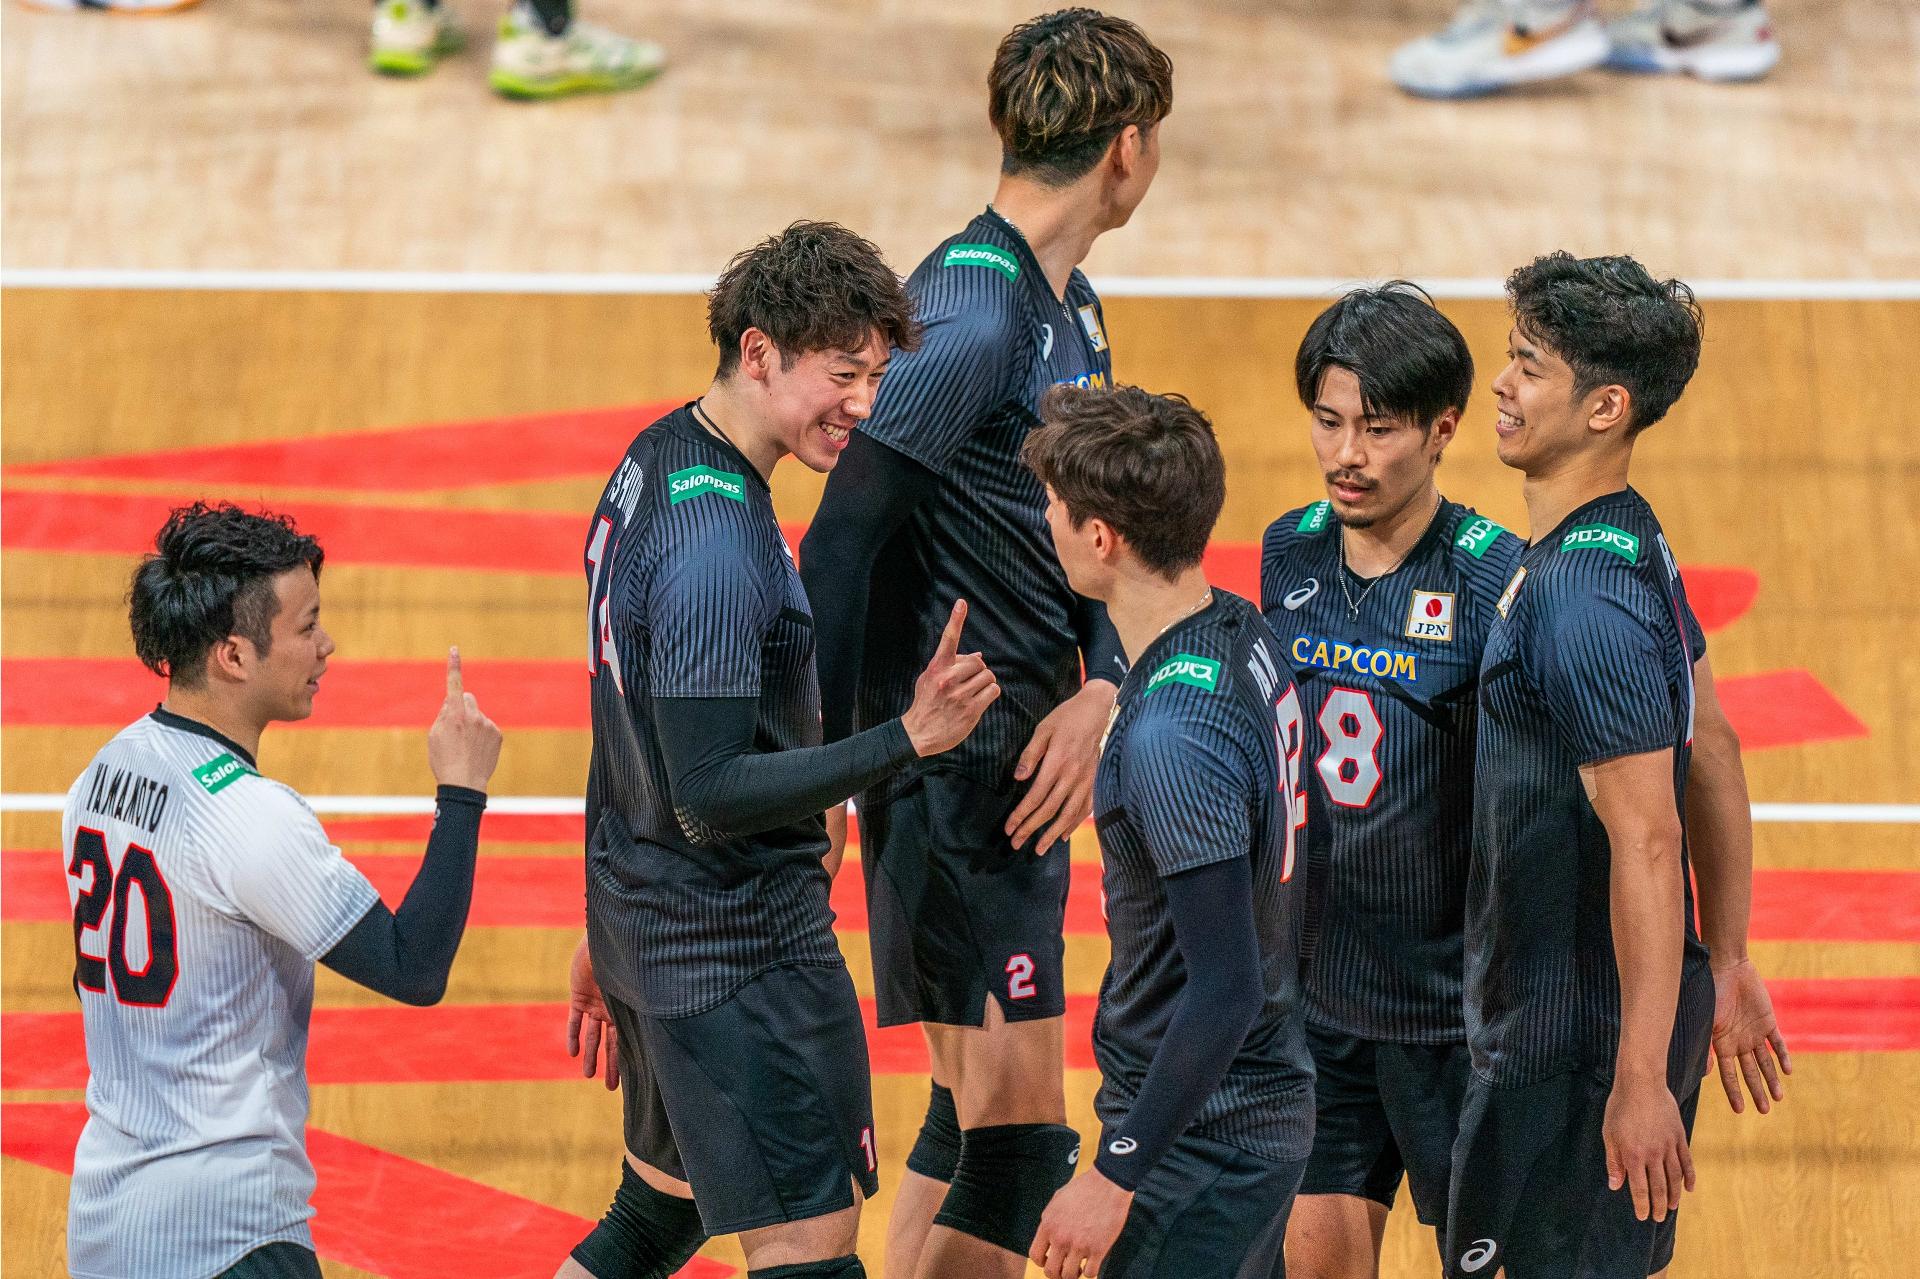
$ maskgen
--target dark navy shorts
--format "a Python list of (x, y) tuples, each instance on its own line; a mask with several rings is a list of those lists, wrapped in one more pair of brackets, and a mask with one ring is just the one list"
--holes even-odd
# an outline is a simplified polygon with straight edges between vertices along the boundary
[(1058, 843), (1043, 856), (1013, 849), (1002, 827), (1023, 791), (1000, 792), (952, 773), (931, 773), (881, 804), (859, 808), (860, 855), (867, 892), (878, 1023), (882, 1027), (920, 1022), (973, 1027), (983, 1025), (988, 994), (995, 996), (1007, 1021), (1040, 1020), (1064, 1015), (1064, 917), (1071, 868), (1067, 840)]
[[(1520, 1087), (1494, 1087), (1476, 1076), (1470, 1081), (1456, 1151), (1445, 1263), (1447, 1279), (1485, 1279), (1503, 1266), (1509, 1279), (1640, 1279), (1666, 1268), (1673, 1256), (1678, 1214), (1670, 1212), (1663, 1223), (1636, 1220), (1629, 1189), (1608, 1189), (1602, 1125), (1612, 1080), (1587, 1072), (1570, 1072)], [(1680, 1114), (1690, 1139), (1700, 1092), (1696, 1073), (1693, 1088), (1679, 1100)]]
[(221, 1273), (218, 1279), (321, 1279), (322, 1274), (315, 1252), (309, 1247), (284, 1241), (267, 1244), (248, 1253), (236, 1264)]
[(1404, 1044), (1363, 1039), (1307, 1024), (1307, 1039), (1315, 1062), (1316, 1133), (1300, 1194), (1350, 1194), (1391, 1207), (1404, 1173), (1421, 1223), (1445, 1228), (1453, 1151), (1471, 1065), (1466, 1043)]
[(1100, 1270), (1102, 1279), (1264, 1279), (1284, 1273), (1278, 1268), (1287, 1219), (1302, 1175), (1305, 1161), (1274, 1162), (1190, 1132), (1177, 1140), (1140, 1183), (1121, 1234)]
[(788, 965), (762, 972), (716, 1008), (684, 1018), (655, 1018), (638, 1012), (608, 994), (605, 1000), (618, 1032), (627, 1148), (642, 1161), (690, 1184), (705, 1232), (714, 1236), (826, 1215), (853, 1205), (853, 1182), (870, 1198), (879, 1188), (865, 1032), (851, 978), (843, 966)]

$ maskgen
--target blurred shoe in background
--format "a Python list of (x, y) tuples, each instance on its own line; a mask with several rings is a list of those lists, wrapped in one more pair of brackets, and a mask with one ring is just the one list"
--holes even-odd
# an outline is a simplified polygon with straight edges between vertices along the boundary
[(1779, 62), (1780, 50), (1771, 19), (1760, 0), (1653, 0), (1634, 13), (1606, 24), (1610, 50), (1605, 64), (1609, 69), (1631, 72), (1687, 73), (1707, 81), (1735, 81), (1756, 79), (1766, 75)]
[(1389, 70), (1395, 84), (1408, 93), (1431, 98), (1479, 97), (1518, 85), (1563, 77), (1601, 65), (1610, 52), (1607, 36), (1589, 0), (1466, 0), (1446, 29), (1404, 45), (1393, 54)]
[(502, 19), (494, 48), (490, 82), (504, 96), (527, 99), (542, 99), (587, 92), (605, 92), (636, 88), (655, 78), (667, 64), (664, 49), (650, 41), (622, 36), (568, 18), (557, 33), (529, 4), (519, 3)]
[(464, 32), (444, 6), (420, 0), (382, 0), (374, 5), (369, 63), (372, 69), (383, 74), (412, 76), (426, 73), (441, 59), (459, 51), (465, 44)]

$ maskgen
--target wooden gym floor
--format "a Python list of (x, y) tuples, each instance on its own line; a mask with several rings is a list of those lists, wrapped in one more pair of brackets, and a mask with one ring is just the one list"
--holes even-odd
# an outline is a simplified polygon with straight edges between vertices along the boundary
[[(1441, 19), (1446, 0), (1177, 0), (1124, 4), (1176, 57), (1177, 105), (1155, 191), (1126, 230), (1097, 248), (1094, 277), (1239, 277), (1108, 304), (1119, 376), (1154, 389), (1184, 391), (1214, 416), (1231, 465), (1217, 581), (1249, 590), (1249, 546), (1277, 512), (1320, 495), (1288, 377), (1294, 345), (1322, 300), (1220, 296), (1314, 279), (1476, 277), (1479, 299), (1446, 298), (1489, 378), (1506, 340), (1489, 280), (1553, 247), (1632, 253), (1689, 279), (1841, 281), (1855, 300), (1807, 300), (1827, 285), (1774, 286), (1763, 300), (1709, 302), (1708, 347), (1688, 397), (1644, 440), (1637, 472), (1685, 566), (1766, 821), (1757, 826), (1755, 956), (1772, 982), (1798, 1066), (1781, 1111), (1733, 1117), (1711, 1084), (1696, 1140), (1701, 1189), (1686, 1203), (1675, 1275), (1904, 1275), (1920, 1247), (1920, 30), (1900, 0), (1773, 0), (1787, 59), (1768, 82), (1738, 89), (1594, 74), (1505, 100), (1459, 105), (1417, 103), (1384, 86), (1383, 59), (1394, 44)], [(311, 724), (268, 734), (262, 766), (312, 796), (423, 797), (437, 662), (451, 641), (470, 661), (470, 685), (509, 733), (495, 794), (557, 800), (489, 815), (477, 898), (446, 1005), (400, 1010), (322, 971), (311, 1054), (317, 1233), (330, 1276), (544, 1276), (602, 1210), (617, 1176), (618, 1106), (560, 1051), (565, 963), (579, 930), (578, 819), (587, 743), (579, 668), (585, 516), (620, 448), (661, 406), (698, 393), (712, 365), (696, 295), (72, 288), (70, 276), (0, 294), (0, 1269), (23, 1278), (61, 1274), (68, 1161), (84, 1080), (55, 817), (14, 799), (62, 792), (87, 756), (158, 694), (127, 653), (128, 571), (169, 505), (195, 495), (263, 502), (296, 514), (328, 547), (328, 626), (341, 646)], [(146, 23), (8, 9), (0, 20), (0, 176), (7, 282), (80, 269), (711, 274), (733, 251), (798, 216), (838, 218), (908, 267), (985, 202), (994, 160), (978, 83), (998, 33), (1042, 5), (863, 0), (581, 0), (591, 18), (668, 44), (674, 62), (658, 85), (638, 94), (530, 108), (496, 101), (483, 86), (485, 42), (422, 82), (396, 83), (365, 74), (362, 0), (207, 0), (198, 10)], [(925, 1101), (924, 1060), (911, 1033), (872, 1037), (883, 1192), (865, 1215), (862, 1251), (876, 1274), (885, 1215)], [(1078, 836), (1070, 938), (1074, 1122), (1091, 1130), (1085, 1020), (1105, 957), (1093, 880), (1098, 848)], [(424, 818), (349, 810), (324, 815), (345, 850), (394, 900), (411, 879)], [(1491, 407), (1483, 388), (1443, 473), (1447, 492), (1525, 529), (1515, 480), (1491, 452)], [(1389, 1277), (1434, 1275), (1431, 1237), (1397, 1212), (1388, 1233)], [(857, 872), (836, 893), (845, 947), (858, 986), (871, 991)], [(811, 515), (820, 481), (788, 464), (776, 478), (782, 516), (797, 527)], [(718, 1277), (739, 1266), (730, 1242), (714, 1244), (693, 1271)], [(502, 0), (451, 0), (482, 28)]]

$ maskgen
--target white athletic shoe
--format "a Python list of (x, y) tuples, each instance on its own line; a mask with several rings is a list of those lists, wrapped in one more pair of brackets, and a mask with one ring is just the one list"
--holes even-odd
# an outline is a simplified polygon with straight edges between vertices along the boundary
[(575, 93), (616, 91), (638, 87), (655, 78), (666, 65), (665, 51), (653, 42), (619, 35), (575, 21), (561, 34), (551, 36), (535, 14), (518, 4), (502, 20), (494, 49), (490, 81), (495, 90), (508, 97), (532, 99), (557, 97)]
[(1607, 36), (1587, 0), (1467, 0), (1445, 30), (1401, 46), (1392, 57), (1389, 70), (1394, 83), (1406, 92), (1422, 97), (1455, 98), (1482, 96), (1522, 84), (1566, 76), (1600, 65), (1608, 54)]
[(22, 6), (29, 9), (47, 11), (93, 11), (144, 16), (154, 16), (182, 11), (198, 4), (200, 0), (20, 0)]
[(420, 0), (382, 0), (373, 11), (369, 64), (372, 69), (383, 74), (410, 76), (422, 74), (431, 69), (440, 59), (456, 52), (465, 45), (464, 33), (444, 3), (431, 8)]
[(1686, 73), (1709, 81), (1738, 81), (1762, 78), (1778, 63), (1781, 50), (1764, 4), (1750, 3), (1734, 8), (1691, 0), (1654, 0), (1635, 12), (1605, 25), (1611, 48), (1605, 66), (1618, 71), (1652, 73)]

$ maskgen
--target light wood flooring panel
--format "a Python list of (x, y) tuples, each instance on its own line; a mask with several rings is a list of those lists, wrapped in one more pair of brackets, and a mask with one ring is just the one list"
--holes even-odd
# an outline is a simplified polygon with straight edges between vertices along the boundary
[[(504, 103), (485, 89), (486, 31), (502, 0), (459, 5), (477, 37), (468, 53), (413, 83), (368, 74), (366, 0), (211, 0), (188, 13), (139, 23), (10, 10), (0, 37), (6, 170), (0, 181), (7, 267), (497, 270), (713, 273), (733, 253), (799, 216), (838, 219), (873, 237), (905, 271), (990, 197), (998, 155), (985, 118), (984, 75), (999, 36), (1044, 6), (1022, 0), (783, 0), (779, 4), (715, 5), (703, 0), (584, 0), (587, 18), (662, 40), (673, 65), (639, 93), (544, 105)], [(1920, 153), (1915, 67), (1920, 38), (1904, 0), (1772, 0), (1785, 58), (1769, 80), (1739, 87), (1595, 72), (1497, 100), (1439, 104), (1401, 96), (1384, 76), (1392, 48), (1445, 22), (1451, 0), (1243, 0), (1213, 4), (1156, 0), (1108, 6), (1139, 21), (1176, 61), (1176, 108), (1165, 129), (1163, 173), (1132, 226), (1095, 251), (1096, 274), (1240, 276), (1499, 275), (1547, 248), (1634, 252), (1661, 269), (1714, 277), (1920, 277), (1920, 169), (1897, 158)]]

